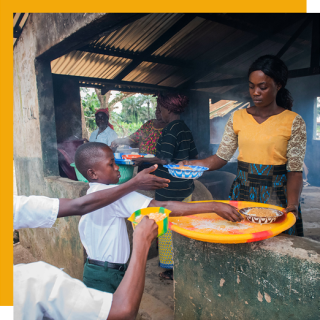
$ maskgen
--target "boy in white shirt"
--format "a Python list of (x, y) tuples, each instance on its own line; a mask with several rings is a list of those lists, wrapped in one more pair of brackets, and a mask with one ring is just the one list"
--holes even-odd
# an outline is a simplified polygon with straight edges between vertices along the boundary
[[(192, 204), (175, 201), (157, 201), (136, 192), (133, 192), (107, 206), (98, 210), (92, 212), (81, 218), (79, 225), (79, 230), (81, 241), (87, 252), (88, 258), (84, 266), (83, 281), (88, 287), (112, 293), (117, 289), (125, 273), (130, 253), (130, 248), (125, 219), (130, 216), (136, 210), (148, 207), (163, 207), (171, 210), (171, 216), (179, 216), (188, 215), (206, 212), (214, 212), (226, 219), (232, 221), (240, 221), (242, 218), (235, 208), (229, 205), (221, 203), (200, 203)], [(75, 157), (75, 163), (77, 168), (87, 179), (90, 183), (90, 187), (86, 194), (109, 188), (119, 187), (115, 185), (118, 182), (120, 177), (119, 168), (116, 164), (112, 150), (106, 144), (95, 142), (82, 145), (78, 148)]]

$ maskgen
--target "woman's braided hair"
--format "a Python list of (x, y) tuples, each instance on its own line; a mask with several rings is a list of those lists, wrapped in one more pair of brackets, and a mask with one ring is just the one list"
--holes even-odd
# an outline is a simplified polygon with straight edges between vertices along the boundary
[(189, 100), (190, 99), (186, 96), (179, 94), (172, 93), (166, 94), (159, 93), (158, 95), (157, 102), (160, 106), (176, 114), (180, 114), (184, 111), (188, 104)]
[(289, 91), (285, 87), (287, 83), (288, 75), (288, 69), (284, 62), (279, 58), (275, 56), (271, 55), (260, 56), (256, 61), (255, 60), (252, 64), (249, 69), (248, 76), (255, 71), (261, 70), (265, 74), (273, 79), (275, 83), (281, 85), (281, 87), (277, 94), (276, 98), (276, 102), (278, 106), (282, 107), (289, 110), (292, 110), (293, 100), (291, 95)]

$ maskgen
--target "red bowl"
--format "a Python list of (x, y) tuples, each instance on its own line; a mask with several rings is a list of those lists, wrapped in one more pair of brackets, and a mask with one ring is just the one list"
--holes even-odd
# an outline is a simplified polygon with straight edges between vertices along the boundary
[(122, 155), (122, 158), (125, 159), (132, 159), (144, 157), (141, 155), (133, 155), (129, 154), (127, 155)]

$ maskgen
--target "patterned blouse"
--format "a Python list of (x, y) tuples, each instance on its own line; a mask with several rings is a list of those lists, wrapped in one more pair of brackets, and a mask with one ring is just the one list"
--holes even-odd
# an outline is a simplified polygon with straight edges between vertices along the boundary
[(287, 164), (287, 171), (302, 171), (304, 158), (306, 149), (306, 126), (304, 121), (301, 116), (291, 111), (286, 110), (277, 115), (271, 116), (267, 120), (260, 124), (256, 121), (252, 115), (248, 113), (246, 109), (242, 109), (232, 113), (226, 125), (223, 137), (216, 155), (224, 160), (229, 161), (239, 146), (239, 155), (238, 160), (243, 162), (267, 165), (278, 165)]
[(150, 120), (145, 123), (145, 124), (141, 126), (141, 128), (131, 135), (129, 138), (131, 140), (136, 144), (139, 144), (139, 153), (146, 154), (155, 154), (156, 152), (156, 148), (157, 142), (159, 138), (161, 135), (163, 129), (161, 127), (160, 129), (154, 128), (153, 123), (154, 120)]

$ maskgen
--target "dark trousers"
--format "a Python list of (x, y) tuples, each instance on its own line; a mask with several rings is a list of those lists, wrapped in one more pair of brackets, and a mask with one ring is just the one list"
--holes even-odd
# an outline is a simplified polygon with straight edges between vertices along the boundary
[(107, 261), (104, 267), (91, 264), (88, 263), (88, 258), (84, 266), (83, 279), (84, 284), (88, 287), (91, 288), (106, 292), (113, 293), (115, 292), (123, 278), (126, 271), (121, 271), (113, 269), (107, 267)]

